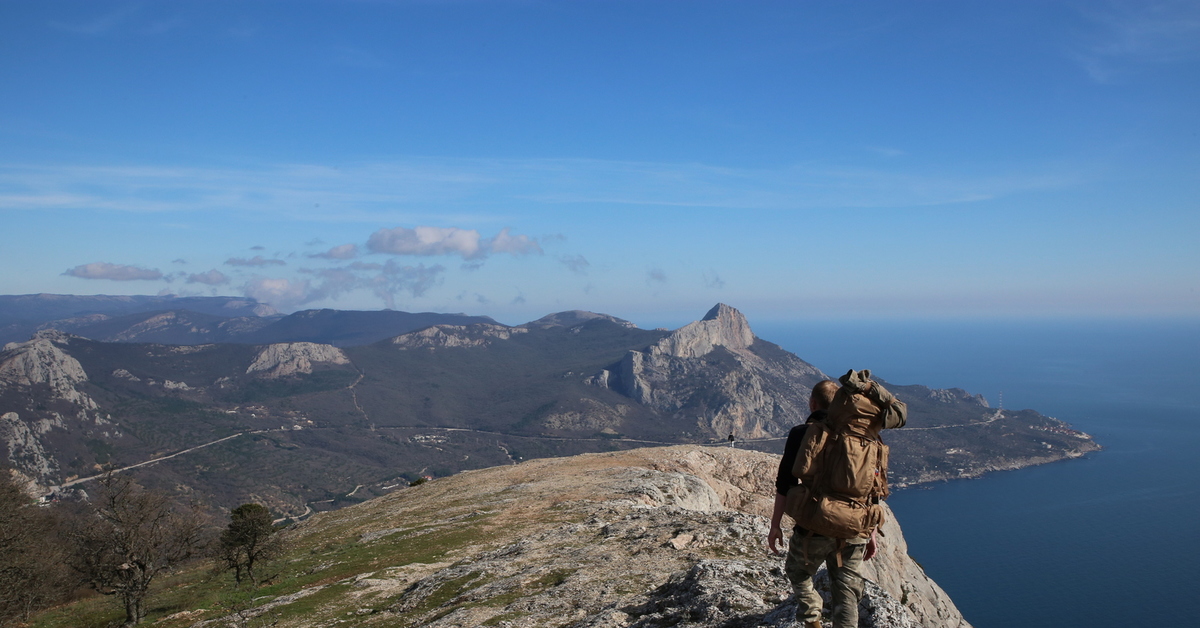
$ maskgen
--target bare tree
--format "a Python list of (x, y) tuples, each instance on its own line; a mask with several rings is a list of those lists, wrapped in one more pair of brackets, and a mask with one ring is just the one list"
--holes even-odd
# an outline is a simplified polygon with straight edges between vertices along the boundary
[(91, 587), (101, 594), (118, 596), (124, 605), (126, 613), (125, 627), (139, 624), (144, 618), (144, 602), (154, 577), (193, 556), (200, 547), (204, 527), (203, 519), (195, 509), (186, 512), (177, 507), (168, 496), (160, 492), (146, 490), (127, 476), (110, 473), (99, 480), (100, 490), (74, 533), (76, 542), (75, 565)]
[(276, 532), (273, 521), (267, 508), (259, 504), (248, 503), (231, 510), (231, 522), (221, 534), (219, 545), (220, 556), (226, 568), (234, 571), (237, 584), (241, 584), (244, 578), (248, 579), (254, 584), (258, 583), (255, 573), (256, 566), (280, 553), (283, 547)]
[(33, 612), (62, 601), (68, 597), (78, 582), (65, 566), (66, 559), (61, 526), (54, 510), (39, 506), (17, 486), (8, 470), (0, 468), (0, 626), (9, 626), (26, 620)]

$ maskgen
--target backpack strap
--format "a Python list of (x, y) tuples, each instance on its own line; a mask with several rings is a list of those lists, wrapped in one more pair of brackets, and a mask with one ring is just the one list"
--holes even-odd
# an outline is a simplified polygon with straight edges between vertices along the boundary
[(836, 557), (835, 561), (838, 568), (842, 568), (844, 566), (843, 561), (842, 551), (847, 545), (847, 539), (838, 539), (838, 543), (835, 552)]

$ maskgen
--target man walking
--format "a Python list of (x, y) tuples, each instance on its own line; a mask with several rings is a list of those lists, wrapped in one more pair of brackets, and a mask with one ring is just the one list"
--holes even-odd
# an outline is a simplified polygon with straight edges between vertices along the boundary
[[(814, 430), (834, 435), (832, 440), (857, 432), (877, 437), (879, 429), (904, 426), (907, 408), (871, 379), (869, 371), (851, 371), (841, 378), (842, 390), (834, 382), (827, 380), (815, 384), (810, 397), (810, 415), (804, 424), (794, 427), (789, 434), (776, 477), (777, 492), (767, 541), (770, 550), (778, 555), (782, 537), (781, 522), (784, 511), (797, 520), (809, 518), (819, 522), (820, 518), (811, 513), (825, 503), (817, 498), (831, 490), (822, 477), (808, 476), (804, 487), (793, 473), (803, 445), (812, 450), (814, 439), (804, 440), (810, 425), (820, 423)], [(818, 534), (798, 524), (794, 526), (785, 561), (785, 572), (793, 586), (797, 603), (797, 620), (807, 628), (821, 628), (822, 599), (813, 587), (812, 578), (823, 563), (827, 566), (831, 588), (832, 605), (831, 612), (834, 628), (856, 628), (858, 624), (858, 604), (865, 587), (860, 565), (875, 554), (875, 524), (871, 524), (869, 531), (849, 531), (834, 535)], [(886, 497), (886, 467), (876, 471), (882, 475), (883, 497)], [(837, 399), (838, 415), (831, 419), (829, 410)], [(836, 456), (828, 453), (823, 460), (836, 465)], [(860, 415), (857, 425), (849, 415), (856, 412)], [(811, 450), (802, 455), (813, 456)]]

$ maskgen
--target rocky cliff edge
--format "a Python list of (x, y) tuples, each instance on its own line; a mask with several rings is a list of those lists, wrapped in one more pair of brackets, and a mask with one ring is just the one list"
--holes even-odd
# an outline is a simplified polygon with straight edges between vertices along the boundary
[[(461, 473), (307, 520), (287, 533), (294, 550), (289, 569), (302, 570), (304, 585), (274, 587), (279, 597), (261, 599), (255, 613), (269, 614), (283, 626), (327, 625), (468, 627), (569, 626), (576, 628), (738, 627), (787, 625), (795, 610), (779, 557), (770, 556), (764, 547), (777, 456), (735, 449), (678, 446), (530, 461), (517, 465)], [(970, 628), (944, 592), (908, 557), (900, 527), (893, 521), (885, 529), (880, 556), (867, 563), (868, 587), (862, 606), (863, 626), (889, 627)], [(219, 618), (195, 611), (184, 626), (219, 625)]]

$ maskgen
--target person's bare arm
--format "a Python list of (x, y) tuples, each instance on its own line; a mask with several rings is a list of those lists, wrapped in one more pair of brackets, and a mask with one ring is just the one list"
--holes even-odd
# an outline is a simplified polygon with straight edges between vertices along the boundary
[(776, 492), (769, 532), (767, 539), (768, 548), (774, 555), (781, 555), (780, 546), (782, 542), (782, 536), (781, 523), (787, 497)]
[(864, 562), (871, 559), (876, 555), (878, 550), (877, 537), (877, 529), (872, 529), (871, 535), (865, 548), (863, 560)]

